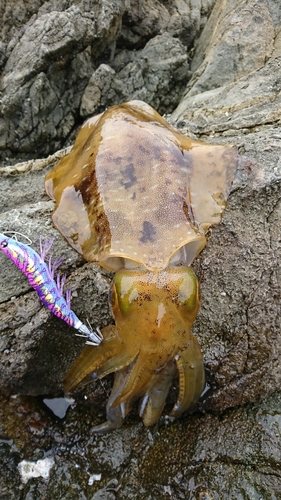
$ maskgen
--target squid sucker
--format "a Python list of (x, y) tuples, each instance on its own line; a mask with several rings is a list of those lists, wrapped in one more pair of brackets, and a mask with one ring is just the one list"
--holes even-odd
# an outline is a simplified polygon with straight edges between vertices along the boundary
[(156, 423), (162, 412), (174, 377), (178, 374), (179, 382), (178, 398), (170, 415), (177, 417), (194, 406), (201, 395), (205, 382), (203, 355), (198, 342), (191, 332), (199, 307), (198, 280), (190, 265), (206, 245), (206, 233), (210, 227), (220, 223), (236, 170), (238, 150), (232, 145), (209, 144), (186, 137), (163, 119), (153, 108), (141, 101), (131, 101), (110, 108), (103, 113), (87, 120), (78, 133), (72, 151), (57, 164), (45, 179), (46, 192), (56, 202), (52, 218), (55, 226), (72, 247), (88, 261), (97, 262), (104, 268), (115, 272), (110, 294), (110, 305), (116, 324), (102, 328), (102, 341), (96, 346), (86, 345), (65, 377), (65, 391), (69, 391), (81, 382), (96, 377), (101, 378), (110, 373), (115, 372), (113, 388), (106, 407), (107, 421), (92, 430), (103, 433), (120, 427), (135, 401), (140, 399), (140, 414), (146, 427)]

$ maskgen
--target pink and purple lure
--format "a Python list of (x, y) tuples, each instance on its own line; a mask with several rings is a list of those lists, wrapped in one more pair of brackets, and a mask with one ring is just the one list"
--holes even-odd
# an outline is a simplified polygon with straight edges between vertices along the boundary
[(45, 256), (50, 249), (53, 243), (53, 239), (42, 244), (40, 238), (40, 255), (29, 246), (5, 235), (0, 232), (0, 248), (26, 276), (31, 286), (34, 288), (43, 304), (55, 315), (80, 332), (81, 335), (89, 339), (85, 344), (97, 346), (102, 342), (103, 338), (101, 333), (98, 328), (96, 332), (91, 330), (84, 324), (79, 319), (70, 307), (71, 292), (67, 290), (64, 298), (63, 289), (65, 281), (65, 275), (61, 276), (58, 274), (55, 280), (54, 273), (63, 260), (63, 258), (57, 259), (52, 263), (50, 256), (48, 265), (45, 262)]

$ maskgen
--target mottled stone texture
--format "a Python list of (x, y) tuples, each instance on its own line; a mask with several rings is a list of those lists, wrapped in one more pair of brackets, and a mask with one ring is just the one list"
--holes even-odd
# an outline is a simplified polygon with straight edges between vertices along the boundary
[[(240, 156), (239, 168), (222, 224), (212, 230), (207, 246), (194, 264), (201, 285), (201, 308), (193, 330), (202, 345), (209, 388), (193, 415), (184, 417), (175, 422), (163, 417), (157, 427), (144, 429), (135, 408), (121, 429), (103, 437), (91, 435), (92, 426), (104, 421), (104, 409), (112, 381), (110, 377), (75, 392), (76, 404), (61, 423), (53, 419), (42, 405), (41, 399), (10, 398), (11, 394), (59, 395), (64, 374), (83, 344), (70, 330), (44, 310), (23, 276), (4, 256), (0, 254), (0, 387), (1, 467), (0, 496), (6, 499), (55, 498), (58, 487), (62, 499), (151, 499), (168, 498), (206, 500), (280, 500), (281, 368), (281, 161), (280, 98), (281, 24), (281, 3), (273, 0), (217, 0), (212, 11), (213, 2), (188, 1), (40, 2), (13, 2), (1, 3), (2, 34), (1, 49), (2, 86), (1, 145), (3, 156), (38, 158), (62, 146), (84, 117), (120, 100), (135, 97), (143, 98), (163, 112), (173, 112), (169, 119), (185, 133), (210, 142), (238, 144)], [(42, 180), (55, 158), (13, 166), (10, 160), (0, 167), (0, 230), (18, 230), (32, 238), (34, 247), (38, 249), (38, 236), (55, 237), (54, 254), (67, 257), (61, 269), (68, 274), (67, 285), (74, 290), (73, 308), (84, 320), (89, 319), (93, 325), (104, 326), (111, 321), (106, 299), (111, 276), (96, 266), (86, 264), (69, 248), (52, 227), (50, 216), (53, 205), (44, 193)], [(17, 468), (20, 459), (38, 460), (47, 451), (56, 458), (49, 482), (39, 478), (22, 487)], [(170, 406), (176, 393), (175, 386), (170, 395)]]
[(188, 51), (204, 25), (215, 0), (190, 1), (166, 0), (117, 0), (113, 2), (106, 0), (65, 0), (38, 2), (8, 0), (0, 5), (0, 31), (2, 35), (0, 45), (0, 90), (1, 94), (0, 121), (0, 159), (13, 157), (32, 158), (51, 153), (62, 147), (67, 139), (87, 115), (101, 111), (110, 105), (122, 102), (133, 97), (144, 99), (161, 112), (172, 112), (184, 90), (190, 74), (188, 68)]

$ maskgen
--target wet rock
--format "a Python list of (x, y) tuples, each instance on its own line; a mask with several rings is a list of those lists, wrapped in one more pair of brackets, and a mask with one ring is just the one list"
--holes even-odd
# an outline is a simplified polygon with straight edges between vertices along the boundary
[[(209, 415), (199, 418), (192, 418), (179, 427), (162, 429), (161, 435), (147, 453), (142, 466), (144, 486), (153, 488), (155, 495), (159, 486), (159, 472), (158, 465), (162, 457), (162, 485), (169, 485), (172, 497), (185, 499), (187, 494), (197, 499), (213, 499), (217, 500), (229, 498), (238, 499), (278, 498), (280, 487), (278, 465), (281, 457), (279, 437), (281, 429), (280, 410), (280, 394), (273, 397), (260, 406), (250, 406), (226, 412), (219, 418)], [(192, 466), (189, 460), (192, 456)]]
[[(21, 492), (21, 498), (39, 497), (55, 498), (59, 483), (61, 496), (68, 499), (83, 498), (88, 500), (104, 498), (128, 498), (140, 500), (144, 499), (175, 498), (180, 499), (193, 498), (199, 500), (208, 499), (219, 500), (228, 498), (241, 500), (250, 499), (277, 500), (280, 496), (280, 474), (281, 452), (280, 444), (281, 426), (281, 394), (277, 393), (258, 405), (247, 405), (241, 408), (226, 411), (219, 416), (209, 414), (193, 416), (173, 423), (162, 419), (157, 427), (146, 429), (131, 416), (126, 425), (117, 431), (103, 436), (91, 435), (91, 427), (95, 421), (90, 405), (81, 403), (71, 409), (63, 421), (51, 420), (37, 402), (17, 397), (9, 403), (1, 401), (0, 416), (6, 415), (2, 432), (3, 439), (0, 445), (1, 482), (0, 491), (4, 498), (19, 498), (12, 491)], [(24, 459), (36, 463), (45, 456), (54, 461), (49, 479), (35, 478), (23, 484), (20, 477), (18, 466)], [(13, 431), (14, 440), (5, 439)], [(36, 430), (41, 429), (40, 435)]]

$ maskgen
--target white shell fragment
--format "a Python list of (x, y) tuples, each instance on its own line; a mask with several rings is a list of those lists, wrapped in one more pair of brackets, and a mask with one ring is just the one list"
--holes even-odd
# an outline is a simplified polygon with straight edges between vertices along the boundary
[(101, 479), (101, 475), (102, 477), (101, 473), (99, 474), (91, 474), (88, 481), (88, 485), (92, 486), (93, 485), (95, 481), (100, 481)]
[(54, 466), (55, 462), (53, 457), (48, 457), (50, 458), (40, 459), (36, 462), (24, 460), (19, 463), (18, 467), (22, 482), (26, 484), (30, 478), (42, 477), (44, 479), (48, 479), (50, 470)]

